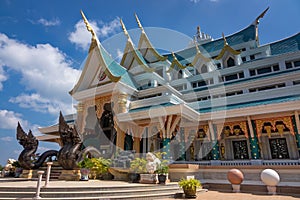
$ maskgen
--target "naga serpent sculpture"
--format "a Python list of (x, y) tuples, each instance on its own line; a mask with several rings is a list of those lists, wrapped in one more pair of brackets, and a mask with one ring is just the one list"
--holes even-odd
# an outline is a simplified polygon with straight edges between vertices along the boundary
[(59, 131), (62, 148), (58, 151), (54, 150), (49, 150), (45, 152), (35, 161), (33, 159), (38, 147), (39, 141), (33, 136), (31, 129), (27, 135), (22, 128), (19, 122), (17, 128), (17, 139), (24, 149), (20, 154), (18, 160), (20, 164), (23, 169), (38, 169), (44, 162), (48, 157), (56, 156), (59, 163), (63, 169), (70, 170), (78, 168), (77, 163), (84, 158), (82, 157), (87, 155), (95, 157), (100, 157), (101, 153), (94, 147), (91, 146), (85, 147), (82, 140), (76, 130), (76, 127), (72, 127), (68, 125), (63, 116), (60, 111), (59, 124)]
[(58, 151), (54, 150), (49, 150), (45, 152), (35, 161), (34, 162), (33, 157), (38, 147), (39, 142), (38, 141), (32, 133), (30, 129), (28, 134), (25, 133), (19, 122), (18, 121), (17, 132), (17, 139), (24, 149), (20, 154), (18, 160), (20, 164), (23, 169), (36, 169), (40, 167), (48, 157), (57, 156)]
[(65, 120), (61, 112), (60, 111), (59, 122), (59, 131), (62, 147), (59, 151), (58, 154), (58, 161), (61, 166), (65, 169), (69, 170), (78, 168), (77, 163), (81, 160), (83, 156), (88, 155), (88, 154), (95, 157), (100, 157), (101, 153), (95, 148), (91, 146), (89, 146), (85, 148), (83, 144), (83, 142), (77, 131), (75, 126), (73, 127), (69, 126)]

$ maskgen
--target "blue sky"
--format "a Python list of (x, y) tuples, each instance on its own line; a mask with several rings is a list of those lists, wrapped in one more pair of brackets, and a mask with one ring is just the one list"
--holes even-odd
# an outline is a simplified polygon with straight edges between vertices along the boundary
[[(65, 115), (74, 112), (72, 99), (68, 93), (73, 87), (81, 71), (80, 65), (86, 56), (90, 37), (81, 20), (80, 10), (83, 10), (96, 31), (100, 40), (104, 41), (116, 34), (120, 34), (122, 30), (119, 23), (119, 18), (123, 19), (127, 29), (136, 29), (137, 25), (133, 13), (137, 13), (144, 27), (159, 27), (174, 30), (191, 37), (195, 34), (197, 25), (201, 25), (201, 30), (215, 38), (221, 37), (222, 33), (228, 35), (238, 31), (251, 24), (258, 15), (270, 5), (268, 13), (260, 20), (259, 31), (261, 45), (288, 37), (300, 31), (300, 0), (253, 0), (249, 1), (237, 0), (166, 0), (162, 1), (156, 0), (147, 1), (133, 0), (88, 1), (84, 0), (47, 1), (33, 0), (29, 1), (1, 0), (0, 5), (0, 153), (0, 164), (4, 164), (8, 158), (17, 158), (22, 148), (16, 141), (16, 130), (17, 122), (20, 121), (25, 130), (32, 129), (34, 134), (39, 134), (37, 127), (51, 125), (57, 122), (60, 109)], [(40, 152), (58, 147), (54, 144), (40, 143)], [(120, 52), (109, 52), (116, 55)], [(178, 49), (183, 47), (178, 45)]]

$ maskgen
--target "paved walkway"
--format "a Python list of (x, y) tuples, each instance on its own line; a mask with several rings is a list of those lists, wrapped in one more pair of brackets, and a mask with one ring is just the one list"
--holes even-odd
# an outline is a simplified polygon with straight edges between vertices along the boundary
[[(204, 192), (198, 193), (196, 200), (297, 200), (295, 199), (299, 200), (300, 198), (300, 196), (296, 197), (297, 196), (276, 195), (257, 194), (245, 193), (238, 193), (224, 192), (210, 191), (206, 191), (208, 192)], [(163, 200), (173, 200), (171, 199), (178, 200), (185, 199), (183, 198), (169, 198)]]

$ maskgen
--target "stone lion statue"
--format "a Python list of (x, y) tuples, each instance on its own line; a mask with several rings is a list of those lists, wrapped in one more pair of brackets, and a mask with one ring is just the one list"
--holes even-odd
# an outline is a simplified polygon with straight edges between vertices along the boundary
[(146, 155), (147, 164), (146, 165), (146, 169), (148, 173), (152, 174), (156, 171), (157, 167), (161, 164), (161, 162), (153, 153), (149, 152)]

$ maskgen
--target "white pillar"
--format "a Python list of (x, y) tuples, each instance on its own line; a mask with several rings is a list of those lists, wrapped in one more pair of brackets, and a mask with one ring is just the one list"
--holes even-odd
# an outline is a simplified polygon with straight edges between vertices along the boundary
[(43, 175), (44, 171), (38, 171), (38, 180), (37, 185), (36, 196), (32, 199), (41, 199), (40, 194), (41, 183), (42, 179), (42, 173)]
[(213, 142), (215, 139), (215, 131), (214, 130), (212, 121), (208, 121), (209, 128), (211, 139)]
[(251, 138), (254, 138), (254, 132), (251, 120), (250, 116), (247, 116), (247, 120), (249, 128)]
[(51, 170), (51, 164), (52, 166), (53, 162), (47, 162), (47, 171), (46, 178), (45, 182), (44, 187), (47, 187), (48, 183), (49, 183)]
[(298, 133), (299, 135), (300, 133), (300, 126), (299, 115), (298, 111), (295, 111), (295, 117), (296, 125)]

